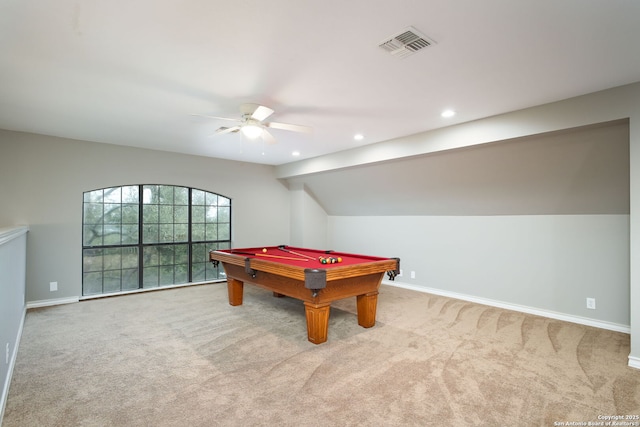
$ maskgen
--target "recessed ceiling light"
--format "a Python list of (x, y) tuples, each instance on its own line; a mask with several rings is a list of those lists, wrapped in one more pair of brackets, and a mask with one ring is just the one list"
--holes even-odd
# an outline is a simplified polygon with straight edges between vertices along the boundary
[(298, 151), (293, 151), (292, 154), (292, 156), (299, 156), (300, 154), (300, 152)]
[(456, 114), (454, 110), (448, 109), (446, 110), (444, 110), (441, 114), (442, 117), (447, 118), (453, 117)]
[(364, 135), (360, 134), (356, 134), (355, 136), (354, 134), (354, 139), (359, 141), (364, 139)]

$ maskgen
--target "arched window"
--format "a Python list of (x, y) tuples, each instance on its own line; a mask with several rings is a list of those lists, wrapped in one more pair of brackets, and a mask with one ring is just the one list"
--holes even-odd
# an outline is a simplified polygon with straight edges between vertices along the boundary
[(122, 292), (196, 282), (212, 281), (225, 279), (223, 268), (215, 268), (209, 261), (208, 254), (210, 250), (230, 248), (231, 234), (231, 202), (229, 198), (213, 193), (186, 187), (163, 185), (134, 185), (108, 188), (85, 192), (83, 196), (83, 272), (82, 287), (84, 296)]

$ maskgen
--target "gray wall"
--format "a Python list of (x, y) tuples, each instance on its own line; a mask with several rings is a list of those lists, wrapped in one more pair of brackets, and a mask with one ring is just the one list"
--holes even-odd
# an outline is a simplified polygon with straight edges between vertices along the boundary
[(315, 248), (327, 248), (328, 240), (327, 215), (325, 210), (309, 192), (305, 186), (294, 184), (290, 186), (291, 204), (291, 245), (300, 247)]
[[(28, 239), (27, 302), (81, 296), (81, 252), (82, 192), (95, 189), (130, 184), (170, 184), (194, 187), (224, 195), (232, 199), (233, 245), (238, 246), (267, 245), (288, 243), (290, 238), (289, 207), (289, 190), (274, 177), (273, 167), (165, 152), (85, 142), (11, 131), (0, 131), (0, 198), (2, 205), (0, 212), (0, 225), (28, 224), (30, 228)], [(58, 281), (58, 292), (49, 292), (50, 281)]]
[[(425, 289), (444, 290), (452, 293), (591, 319), (628, 327), (630, 323), (629, 312), (629, 215), (504, 215), (500, 216), (413, 216), (403, 217), (357, 216), (329, 218), (331, 246), (349, 251), (401, 258), (403, 276), (396, 278), (398, 282)], [(597, 310), (586, 309), (586, 297), (596, 298)], [(410, 271), (415, 271), (415, 279), (410, 278)]]
[(4, 411), (10, 380), (10, 376), (17, 351), (17, 346), (25, 311), (25, 280), (27, 227), (18, 227), (16, 228), (0, 228), (0, 388), (0, 423)]

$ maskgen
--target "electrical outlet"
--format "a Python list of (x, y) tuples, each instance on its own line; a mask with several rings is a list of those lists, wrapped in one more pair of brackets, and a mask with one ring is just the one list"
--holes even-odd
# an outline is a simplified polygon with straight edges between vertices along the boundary
[(400, 268), (399, 273), (397, 276), (399, 277), (403, 276), (403, 270), (401, 269)]
[(56, 282), (50, 282), (50, 292), (53, 292), (58, 290), (58, 283)]
[(415, 279), (415, 271), (411, 271), (411, 279)]
[(596, 309), (596, 302), (595, 298), (586, 298), (586, 308), (591, 309)]

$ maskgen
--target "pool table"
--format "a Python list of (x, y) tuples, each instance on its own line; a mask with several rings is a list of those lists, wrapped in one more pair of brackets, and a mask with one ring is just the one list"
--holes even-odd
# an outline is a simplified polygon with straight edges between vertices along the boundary
[[(270, 290), (276, 297), (287, 296), (302, 300), (305, 306), (308, 340), (316, 345), (327, 341), (330, 306), (333, 301), (354, 296), (357, 298), (357, 312), (358, 324), (366, 329), (375, 325), (378, 291), (385, 272), (392, 281), (399, 272), (399, 258), (386, 258), (322, 250), (309, 249), (281, 245), (276, 246), (249, 248), (239, 248), (210, 251), (210, 261), (216, 265), (222, 264), (226, 274), (229, 300), (231, 306), (241, 305), (243, 301), (243, 286), (245, 282)], [(323, 264), (321, 258), (329, 259), (329, 263)]]

